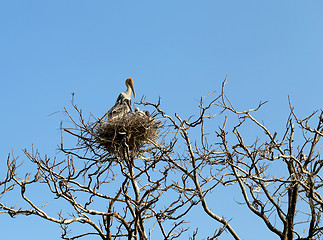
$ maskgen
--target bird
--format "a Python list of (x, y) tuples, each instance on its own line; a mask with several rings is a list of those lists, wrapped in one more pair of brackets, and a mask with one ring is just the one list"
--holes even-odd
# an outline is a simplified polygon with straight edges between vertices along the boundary
[(128, 78), (125, 82), (127, 89), (127, 90), (119, 94), (119, 95), (114, 106), (107, 112), (108, 120), (112, 120), (116, 118), (122, 117), (123, 115), (129, 113), (127, 112), (132, 112), (131, 103), (131, 95), (132, 93), (135, 98), (135, 92), (132, 78)]
[(150, 119), (151, 119), (151, 115), (150, 115), (149, 111), (144, 110), (140, 110), (139, 107), (135, 106), (134, 110), (135, 109), (134, 113), (135, 111), (135, 114), (139, 114), (141, 116), (146, 117)]

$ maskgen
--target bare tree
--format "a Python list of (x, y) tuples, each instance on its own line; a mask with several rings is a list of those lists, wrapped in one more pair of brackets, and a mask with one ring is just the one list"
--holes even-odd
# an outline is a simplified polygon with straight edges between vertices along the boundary
[[(239, 239), (239, 229), (234, 229), (229, 221), (237, 215), (223, 217), (209, 208), (209, 200), (216, 188), (238, 186), (241, 193), (237, 192), (244, 200), (238, 204), (245, 204), (279, 239), (321, 239), (323, 230), (321, 218), (323, 207), (322, 191), (323, 181), (321, 177), (323, 162), (320, 158), (321, 142), (323, 131), (323, 110), (318, 111), (302, 119), (297, 116), (290, 100), (290, 115), (282, 132), (272, 132), (261, 122), (254, 117), (254, 113), (260, 110), (265, 103), (261, 102), (256, 108), (240, 111), (234, 107), (224, 93), (225, 80), (218, 95), (214, 93), (201, 98), (197, 116), (183, 119), (176, 114), (173, 118), (162, 110), (160, 100), (156, 103), (146, 102), (143, 98), (139, 104), (154, 109), (155, 118), (130, 114), (115, 125), (93, 116), (86, 121), (81, 110), (71, 101), (75, 115), (65, 109), (70, 125), (62, 124), (62, 139), (59, 149), (65, 154), (65, 158), (60, 160), (43, 157), (36, 151), (24, 151), (25, 156), (36, 166), (34, 173), (26, 173), (24, 167), (15, 156), (8, 156), (6, 176), (0, 184), (2, 188), (0, 195), (2, 199), (9, 193), (18, 189), (22, 200), (28, 207), (20, 202), (15, 206), (0, 200), (0, 211), (14, 217), (20, 214), (35, 215), (61, 225), (63, 239), (76, 239), (90, 235), (94, 235), (102, 239), (152, 239), (155, 233), (165, 239), (175, 239), (181, 237), (186, 232), (191, 235), (190, 239), (197, 239), (198, 227), (189, 230), (190, 211), (195, 207), (200, 206), (211, 222), (219, 223), (218, 227), (207, 239), (217, 239), (225, 233), (235, 239)], [(37, 205), (34, 196), (29, 194), (30, 186), (44, 183), (55, 198), (64, 200), (67, 204), (54, 216), (46, 212), (47, 204)], [(80, 223), (88, 225), (91, 229), (74, 235), (68, 230), (72, 223)], [(64, 144), (66, 137), (72, 137), (76, 145), (69, 147)], [(19, 170), (25, 173), (20, 175)]]

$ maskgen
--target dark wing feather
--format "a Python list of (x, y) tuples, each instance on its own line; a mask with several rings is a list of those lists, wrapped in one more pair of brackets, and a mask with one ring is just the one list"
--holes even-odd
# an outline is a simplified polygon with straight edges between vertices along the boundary
[(108, 119), (110, 120), (117, 117), (121, 117), (122, 116), (130, 111), (132, 111), (131, 107), (131, 103), (130, 100), (124, 98), (124, 97), (121, 93), (118, 97), (116, 102), (114, 106), (108, 111), (107, 116), (108, 114)]
[(116, 101), (116, 105), (119, 101), (121, 104), (122, 100), (123, 98), (124, 100), (124, 96), (121, 94), (120, 93)]
[(116, 117), (120, 117), (129, 112), (129, 109), (127, 105), (125, 104), (120, 104), (118, 103), (114, 105), (108, 112), (108, 119), (110, 120)]
[(129, 111), (133, 112), (131, 106), (131, 100), (129, 99), (124, 99), (123, 103), (127, 105), (129, 109)]

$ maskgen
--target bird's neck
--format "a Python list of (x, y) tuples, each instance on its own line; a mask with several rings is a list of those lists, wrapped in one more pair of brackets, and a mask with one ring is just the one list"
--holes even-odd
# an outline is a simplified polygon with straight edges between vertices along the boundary
[(127, 89), (124, 93), (127, 98), (131, 98), (132, 91), (130, 87), (128, 86), (127, 85)]

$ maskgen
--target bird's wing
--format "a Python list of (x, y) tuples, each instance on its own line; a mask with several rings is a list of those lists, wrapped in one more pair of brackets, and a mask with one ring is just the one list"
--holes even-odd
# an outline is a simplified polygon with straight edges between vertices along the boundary
[(129, 111), (134, 112), (132, 110), (131, 103), (131, 99), (125, 99), (123, 100), (125, 104), (126, 104), (129, 109)]
[(120, 104), (124, 98), (125, 97), (121, 94), (120, 93), (116, 101), (116, 105), (119, 101)]
[(129, 99), (125, 97), (124, 93), (123, 93), (119, 94), (119, 95), (116, 101), (116, 105), (117, 103), (121, 104), (125, 104), (129, 107), (129, 111), (133, 112), (132, 111), (131, 102), (131, 98)]
[(109, 120), (110, 120), (116, 117), (120, 117), (129, 112), (130, 111), (128, 105), (124, 103), (120, 103), (118, 102), (108, 111), (107, 115)]

